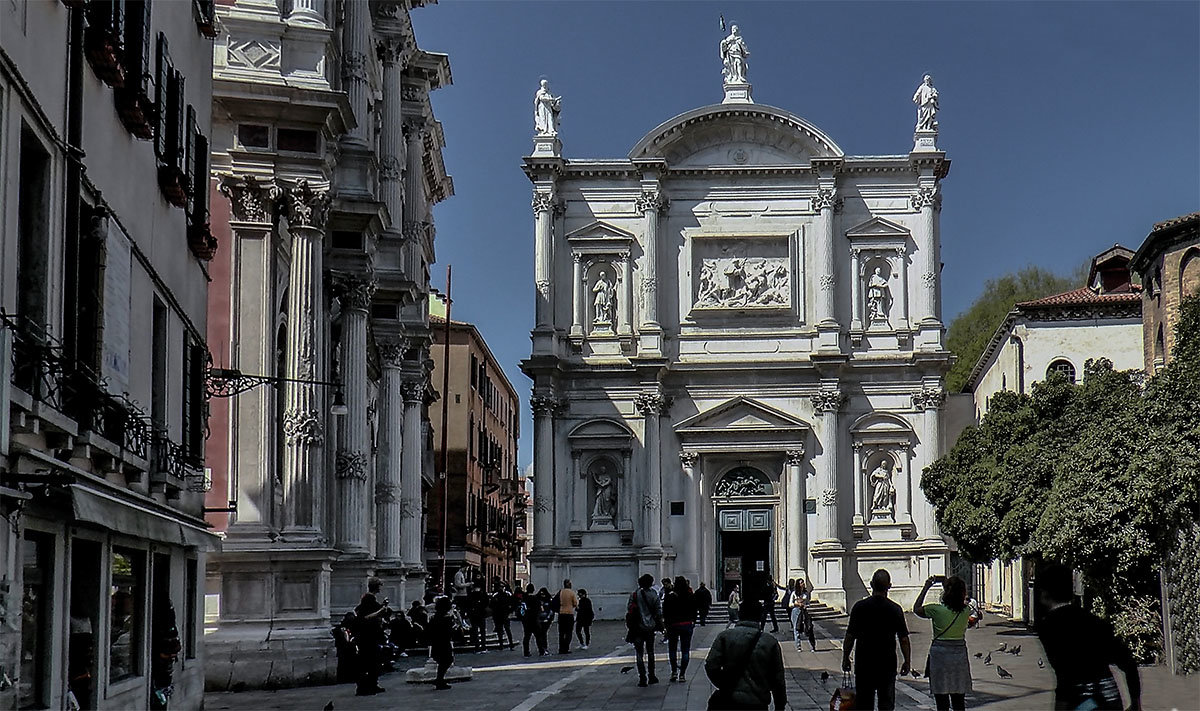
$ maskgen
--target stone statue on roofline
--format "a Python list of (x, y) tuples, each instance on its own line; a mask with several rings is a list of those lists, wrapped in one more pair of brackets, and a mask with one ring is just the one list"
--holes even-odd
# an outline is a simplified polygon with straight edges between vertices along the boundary
[(562, 97), (553, 96), (548, 87), (548, 80), (542, 79), (538, 90), (535, 95), (534, 107), (535, 111), (535, 130), (538, 136), (556, 136), (558, 131)]
[(722, 40), (720, 44), (720, 52), (723, 65), (724, 84), (747, 84), (748, 65), (747, 60), (749, 53), (745, 40), (740, 34), (737, 24), (731, 26), (730, 35)]
[(913, 96), (913, 102), (917, 107), (917, 113), (916, 132), (937, 132), (938, 128), (937, 114), (939, 110), (938, 90), (933, 85), (930, 74), (925, 74), (922, 83), (917, 89)]

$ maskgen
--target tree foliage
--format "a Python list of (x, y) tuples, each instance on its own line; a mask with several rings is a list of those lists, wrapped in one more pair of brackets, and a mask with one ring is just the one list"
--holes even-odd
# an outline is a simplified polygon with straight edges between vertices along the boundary
[[(977, 426), (966, 428), (952, 450), (924, 471), (921, 484), (935, 508), (942, 531), (956, 539), (964, 556), (979, 562), (1029, 555), (1060, 561), (1081, 571), (1097, 595), (1093, 607), (1113, 620), (1115, 627), (1142, 659), (1152, 656), (1160, 642), (1161, 622), (1155, 601), (1158, 590), (1157, 571), (1168, 561), (1172, 579), (1195, 580), (1200, 576), (1200, 558), (1189, 545), (1200, 524), (1200, 298), (1185, 299), (1171, 363), (1142, 385), (1140, 371), (1116, 371), (1107, 359), (1088, 361), (1081, 384), (1074, 384), (1057, 375), (1033, 386), (1029, 394), (1001, 392), (991, 397), (988, 411)], [(1184, 606), (1185, 629), (1195, 630), (1200, 601)], [(1185, 649), (1193, 666), (1200, 664), (1200, 649)]]
[(1063, 292), (1083, 285), (1086, 278), (1086, 268), (1068, 277), (1061, 277), (1034, 265), (986, 282), (982, 293), (970, 307), (951, 322), (947, 334), (947, 348), (958, 357), (947, 377), (947, 387), (952, 392), (962, 391), (975, 364), (999, 326), (1016, 303)]

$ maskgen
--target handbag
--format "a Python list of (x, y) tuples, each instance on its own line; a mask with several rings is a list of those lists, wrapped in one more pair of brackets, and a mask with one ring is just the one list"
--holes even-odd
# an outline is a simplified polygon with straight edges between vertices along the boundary
[[(936, 636), (931, 642), (931, 644), (942, 639), (942, 636), (952, 628), (965, 609), (964, 610), (960, 610), (952, 621), (950, 625), (945, 628), (942, 633)], [(926, 664), (924, 671), (924, 675), (927, 679), (929, 676), (930, 668), (931, 652), (927, 654)]]
[(724, 709), (732, 708), (731, 694), (733, 689), (744, 673), (760, 638), (763, 633), (761, 629), (756, 632), (748, 651), (744, 657), (738, 660), (726, 670), (724, 676), (728, 689), (718, 687), (709, 697), (707, 707), (708, 711), (717, 711)]
[(856, 693), (853, 682), (853, 678), (850, 672), (843, 672), (842, 682), (834, 692), (829, 704), (830, 711), (849, 711), (855, 708), (856, 697)]

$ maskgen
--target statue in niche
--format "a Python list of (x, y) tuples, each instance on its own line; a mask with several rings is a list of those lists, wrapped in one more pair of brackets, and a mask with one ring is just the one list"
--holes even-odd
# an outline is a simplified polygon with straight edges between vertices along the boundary
[(933, 86), (931, 75), (925, 74), (922, 83), (917, 89), (913, 96), (913, 103), (917, 105), (917, 116), (916, 131), (936, 132), (938, 128), (937, 115), (939, 109), (938, 90)]
[(615, 287), (613, 282), (609, 280), (606, 272), (601, 271), (592, 289), (593, 297), (593, 325), (598, 326), (611, 326), (614, 321), (614, 297)]
[(548, 80), (542, 79), (538, 90), (535, 95), (535, 128), (537, 135), (548, 136), (557, 136), (561, 109), (561, 96), (557, 97), (553, 96), (548, 87)]
[(747, 83), (748, 66), (747, 61), (749, 54), (744, 38), (741, 36), (737, 25), (732, 25), (729, 36), (723, 39), (720, 44), (720, 52), (723, 64), (723, 75), (725, 84), (743, 84)]
[(614, 477), (609, 471), (608, 463), (603, 460), (595, 462), (591, 469), (591, 475), (595, 488), (595, 499), (592, 514), (592, 525), (610, 525), (616, 515), (616, 485)]
[(872, 489), (872, 514), (894, 515), (894, 508), (895, 490), (892, 481), (892, 466), (891, 461), (885, 458), (879, 464), (870, 474), (869, 478)]
[(886, 322), (888, 318), (888, 313), (890, 302), (890, 289), (887, 279), (883, 276), (881, 267), (876, 267), (868, 282), (867, 295), (867, 308), (869, 320), (873, 322)]

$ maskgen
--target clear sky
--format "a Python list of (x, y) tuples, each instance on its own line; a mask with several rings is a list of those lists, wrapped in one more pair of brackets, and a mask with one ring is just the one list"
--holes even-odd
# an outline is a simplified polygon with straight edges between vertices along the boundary
[(454, 265), (454, 319), (475, 322), (523, 399), (521, 463), (532, 458), (527, 379), (517, 365), (529, 353), (533, 311), (533, 226), (529, 182), (520, 169), (522, 157), (532, 151), (532, 98), (541, 77), (564, 99), (561, 133), (565, 157), (623, 157), (644, 134), (673, 115), (721, 100), (719, 15), (740, 26), (751, 53), (748, 69), (756, 100), (803, 116), (827, 132), (848, 154), (901, 154), (910, 151), (915, 113), (910, 99), (924, 72), (932, 73), (941, 98), (939, 145), (954, 164), (943, 186), (944, 315), (947, 321), (977, 298), (986, 280), (1033, 263), (1065, 274), (1115, 242), (1136, 249), (1153, 223), (1200, 208), (1200, 3), (1026, 3), (515, 2), (445, 1), (412, 12), (421, 48), (449, 54), (455, 84), (434, 93), (434, 108), (446, 131), (445, 161), (457, 194), (437, 207), (436, 287), (444, 287), (446, 262)]

